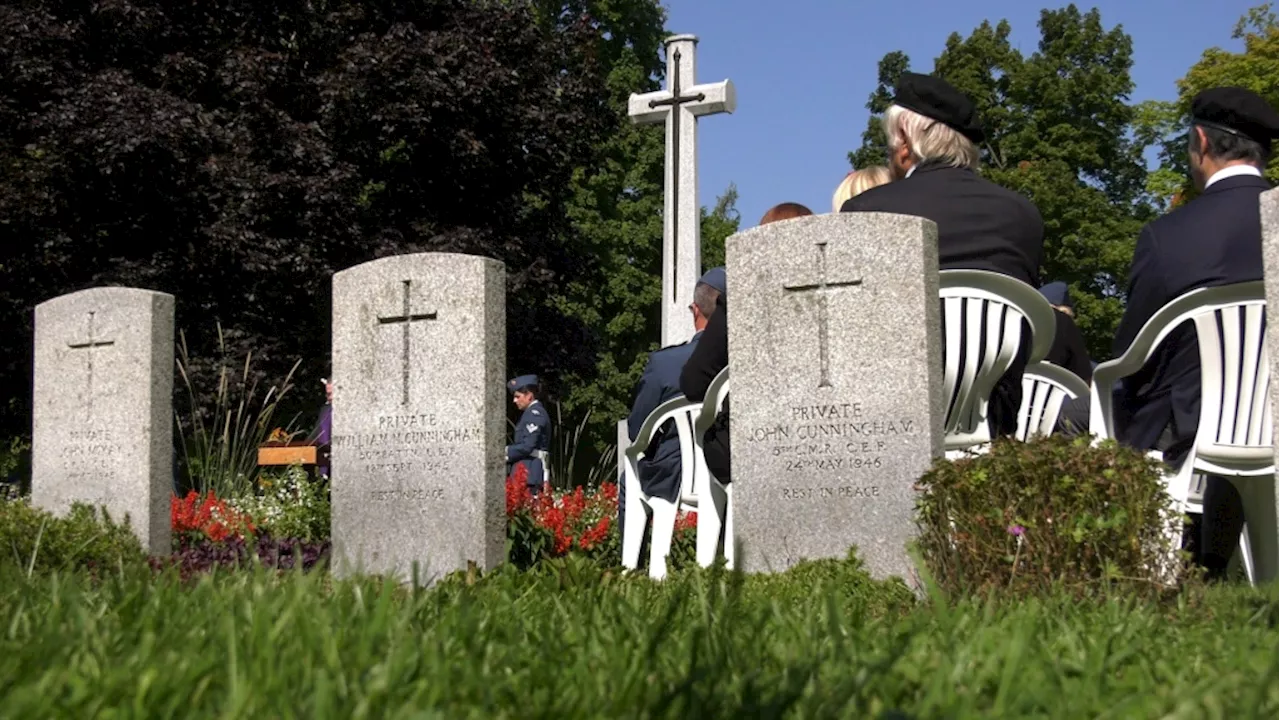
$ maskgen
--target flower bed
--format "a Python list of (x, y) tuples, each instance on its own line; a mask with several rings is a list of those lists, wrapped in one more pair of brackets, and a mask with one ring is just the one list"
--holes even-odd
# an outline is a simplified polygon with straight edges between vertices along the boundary
[[(575, 554), (585, 556), (604, 566), (618, 566), (621, 558), (621, 533), (618, 524), (618, 493), (616, 483), (604, 483), (594, 488), (577, 487), (571, 491), (543, 493), (532, 495), (527, 484), (527, 470), (519, 464), (507, 481), (506, 491), (509, 561), (521, 568), (528, 568), (543, 560)], [(696, 549), (696, 513), (681, 513), (677, 520), (670, 560), (677, 567), (694, 560)]]

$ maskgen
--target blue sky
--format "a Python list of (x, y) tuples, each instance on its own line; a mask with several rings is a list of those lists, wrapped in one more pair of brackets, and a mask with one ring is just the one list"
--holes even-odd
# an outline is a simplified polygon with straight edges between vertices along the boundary
[[(877, 61), (887, 52), (900, 49), (909, 55), (914, 71), (930, 72), (950, 33), (968, 34), (984, 20), (1011, 22), (1013, 43), (1026, 57), (1036, 50), (1040, 35), (1036, 24), (1042, 7), (1065, 7), (1067, 3), (989, 0), (975, 2), (822, 0), (666, 0), (669, 31), (698, 35), (697, 70), (699, 83), (732, 79), (739, 97), (736, 113), (703, 118), (699, 123), (700, 202), (710, 206), (731, 182), (737, 184), (743, 229), (754, 226), (769, 206), (785, 201), (801, 202), (818, 212), (830, 212), (830, 195), (848, 170), (847, 152), (857, 148), (869, 114), (864, 105), (876, 82)], [(1076, 4), (1083, 11), (1098, 6), (1105, 28), (1120, 24), (1134, 41), (1134, 101), (1176, 98), (1175, 83), (1209, 46), (1240, 49), (1230, 35), (1239, 17), (1261, 0), (1166, 0), (1100, 0)]]

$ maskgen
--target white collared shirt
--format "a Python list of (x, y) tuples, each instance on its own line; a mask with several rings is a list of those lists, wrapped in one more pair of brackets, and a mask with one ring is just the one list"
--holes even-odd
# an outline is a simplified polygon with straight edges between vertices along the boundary
[(1263, 177), (1262, 173), (1259, 169), (1252, 165), (1246, 164), (1240, 164), (1227, 167), (1220, 170), (1213, 174), (1207, 181), (1205, 185), (1205, 189), (1217, 182), (1231, 177), (1244, 176), (1248, 176)]
[(913, 173), (918, 166), (918, 163), (913, 165), (911, 168), (909, 168), (904, 177), (904, 179), (911, 177)]

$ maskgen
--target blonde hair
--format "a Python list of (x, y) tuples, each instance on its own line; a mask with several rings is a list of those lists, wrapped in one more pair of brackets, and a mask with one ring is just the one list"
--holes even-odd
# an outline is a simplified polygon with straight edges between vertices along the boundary
[(885, 130), (888, 147), (892, 151), (902, 146), (904, 141), (910, 144), (913, 157), (917, 163), (929, 161), (943, 163), (954, 167), (977, 168), (979, 161), (979, 152), (976, 144), (954, 129), (938, 121), (897, 105), (891, 105), (885, 112), (882, 124)]
[(886, 166), (874, 166), (849, 172), (844, 179), (835, 190), (832, 200), (832, 212), (840, 212), (842, 206), (847, 200), (872, 188), (889, 183), (893, 180), (891, 170)]

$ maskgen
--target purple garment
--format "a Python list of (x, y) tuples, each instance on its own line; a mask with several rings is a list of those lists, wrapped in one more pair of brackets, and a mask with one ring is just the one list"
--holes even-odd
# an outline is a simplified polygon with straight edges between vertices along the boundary
[[(317, 426), (313, 434), (314, 440), (318, 445), (327, 446), (331, 444), (332, 405), (327, 403), (321, 409)], [(329, 467), (327, 463), (317, 468), (318, 472), (325, 476), (329, 476)]]
[(322, 445), (330, 445), (332, 418), (332, 406), (326, 403), (322, 408), (319, 417), (318, 424), (314, 433), (314, 438), (317, 444)]

